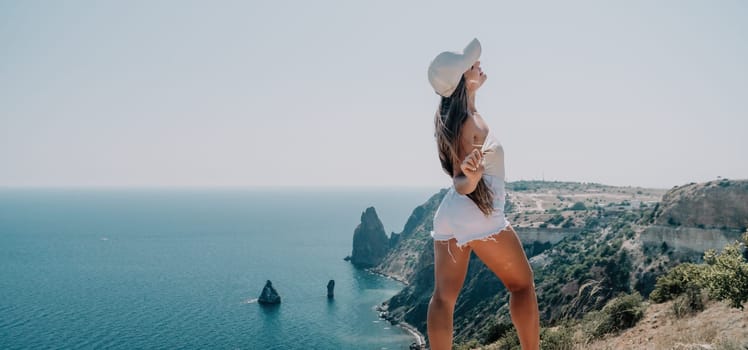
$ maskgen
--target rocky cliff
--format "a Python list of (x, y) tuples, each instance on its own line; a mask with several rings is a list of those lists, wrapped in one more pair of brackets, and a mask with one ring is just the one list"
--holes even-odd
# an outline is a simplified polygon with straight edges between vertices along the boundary
[(698, 256), (705, 251), (709, 249), (719, 249), (732, 242), (739, 239), (741, 234), (740, 230), (730, 229), (719, 229), (715, 228), (705, 229), (694, 227), (659, 225), (653, 225), (646, 228), (641, 236), (641, 240), (644, 245), (655, 246), (660, 246), (664, 241), (673, 250), (685, 253), (693, 253)]
[(392, 233), (397, 240), (378, 266), (374, 267), (372, 271), (389, 276), (406, 283), (413, 279), (415, 273), (425, 268), (428, 264), (433, 263), (433, 244), (429, 234), (433, 226), (432, 222), (434, 214), (446, 192), (445, 188), (431, 197), (423, 204), (415, 208), (408, 219), (401, 233)]
[[(668, 191), (659, 202), (639, 207), (627, 206), (625, 210), (613, 211), (598, 209), (603, 206), (623, 200), (634, 200), (659, 190), (618, 188), (612, 186), (561, 183), (550, 189), (540, 182), (530, 183), (532, 193), (514, 192), (519, 209), (507, 213), (513, 221), (533, 267), (543, 323), (550, 324), (564, 318), (575, 318), (598, 308), (618, 293), (638, 290), (646, 296), (653, 286), (655, 277), (693, 255), (674, 254), (678, 249), (698, 252), (724, 243), (748, 221), (748, 181), (724, 181), (682, 186)], [(447, 190), (442, 190), (414, 210), (403, 230), (391, 244), (389, 252), (373, 270), (401, 280), (408, 285), (387, 302), (390, 314), (395, 319), (407, 322), (426, 333), (426, 314), (433, 287), (433, 244), (429, 234), (434, 213)], [(454, 324), (456, 343), (472, 339), (488, 342), (497, 329), (510, 322), (507, 308), (508, 294), (503, 285), (474, 254), (468, 268), (468, 273), (455, 309)], [(563, 211), (553, 201), (564, 202), (586, 197), (592, 209), (580, 211)], [(566, 228), (539, 228), (540, 224), (560, 215), (573, 224)]]
[(666, 193), (654, 214), (656, 225), (669, 226), (679, 226), (705, 228), (734, 229), (743, 232), (748, 226), (748, 180), (733, 180), (724, 179), (701, 183), (692, 183), (674, 188)]
[(353, 247), (350, 262), (359, 267), (372, 267), (378, 265), (382, 260), (386, 254), (389, 248), (389, 239), (386, 234), (382, 223), (373, 207), (369, 207), (361, 214), (361, 223), (355, 228), (353, 239)]
[(641, 235), (642, 243), (646, 245), (659, 245), (665, 242), (672, 249), (686, 253), (691, 252), (699, 254), (709, 249), (719, 249), (739, 238), (741, 233), (748, 227), (748, 180), (731, 180), (723, 179), (701, 183), (691, 183), (686, 185), (675, 187), (665, 194), (652, 213), (652, 223)]
[[(428, 305), (433, 289), (434, 268), (433, 259), (433, 241), (429, 234), (432, 228), (433, 217), (447, 190), (442, 189), (423, 204), (414, 209), (402, 232), (397, 235), (397, 241), (379, 265), (373, 268), (372, 271), (384, 274), (404, 282), (408, 285), (399, 293), (387, 302), (390, 316), (397, 320), (404, 321), (414, 326), (422, 333), (426, 333), (426, 316)], [(466, 339), (472, 336), (493, 321), (493, 317), (476, 317), (476, 315), (495, 315), (500, 307), (505, 304), (507, 295), (503, 284), (474, 254), (470, 261), (467, 275), (455, 312), (455, 323), (456, 339)], [(529, 257), (538, 254), (567, 236), (579, 234), (581, 228), (554, 229), (549, 228), (516, 228)]]

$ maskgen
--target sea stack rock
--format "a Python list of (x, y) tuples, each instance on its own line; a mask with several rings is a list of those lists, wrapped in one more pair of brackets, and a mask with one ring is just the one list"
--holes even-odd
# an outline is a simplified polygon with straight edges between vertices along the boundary
[(334, 280), (330, 280), (327, 285), (327, 297), (329, 298), (333, 298), (334, 296), (334, 288), (335, 284)]
[(378, 217), (374, 208), (369, 206), (361, 215), (361, 223), (355, 228), (353, 239), (353, 249), (351, 257), (351, 262), (358, 267), (372, 267), (378, 265), (387, 253), (389, 246), (389, 240), (384, 230), (383, 224)]
[(266, 285), (265, 285), (259, 298), (258, 299), (258, 303), (263, 304), (280, 304), (281, 300), (280, 296), (272, 285), (271, 281), (267, 279)]

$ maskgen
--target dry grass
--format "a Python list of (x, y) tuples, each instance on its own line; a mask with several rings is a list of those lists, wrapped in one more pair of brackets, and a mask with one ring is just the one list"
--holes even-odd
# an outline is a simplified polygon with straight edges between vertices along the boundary
[[(650, 304), (645, 311), (644, 318), (634, 327), (619, 334), (588, 343), (584, 342), (585, 336), (581, 326), (577, 325), (574, 337), (576, 342), (575, 349), (582, 350), (617, 350), (621, 349), (642, 350), (748, 350), (748, 308), (744, 311), (729, 307), (726, 303), (711, 301), (706, 304), (706, 309), (702, 312), (678, 318), (673, 311), (672, 301), (660, 304)], [(476, 349), (505, 349), (497, 343)]]
[(672, 301), (664, 303), (650, 305), (645, 312), (645, 317), (634, 327), (617, 336), (608, 338), (578, 347), (581, 349), (602, 350), (613, 349), (639, 349), (656, 350), (675, 349), (679, 350), (702, 349), (738, 349), (743, 350), (748, 348), (748, 312), (732, 308), (721, 302), (709, 302), (705, 311), (689, 316), (679, 318), (673, 313)]

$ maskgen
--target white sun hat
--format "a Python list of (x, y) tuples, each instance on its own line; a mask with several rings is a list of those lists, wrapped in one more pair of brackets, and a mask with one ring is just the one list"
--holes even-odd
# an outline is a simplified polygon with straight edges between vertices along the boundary
[(428, 69), (428, 79), (437, 94), (444, 97), (449, 97), (455, 90), (462, 76), (478, 59), (481, 53), (481, 45), (477, 38), (474, 38), (464, 49), (462, 53), (450, 51), (446, 51), (439, 54), (431, 62)]

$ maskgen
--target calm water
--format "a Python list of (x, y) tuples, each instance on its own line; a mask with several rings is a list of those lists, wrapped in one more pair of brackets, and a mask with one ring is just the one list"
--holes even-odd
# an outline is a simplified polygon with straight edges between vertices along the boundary
[[(437, 189), (381, 190), (362, 189), (350, 190), (151, 189), (85, 190), (77, 189), (0, 189), (0, 349), (86, 348), (129, 349), (142, 348), (319, 349), (404, 349), (414, 340), (407, 333), (378, 319), (373, 307), (401, 290), (400, 283), (356, 269), (341, 259), (351, 252), (352, 235), (364, 208), (375, 205), (388, 233), (401, 230), (412, 209), (427, 200)], [(279, 307), (265, 308), (255, 302), (268, 278), (284, 299)], [(326, 283), (331, 279), (336, 281), (334, 301), (326, 299)]]

